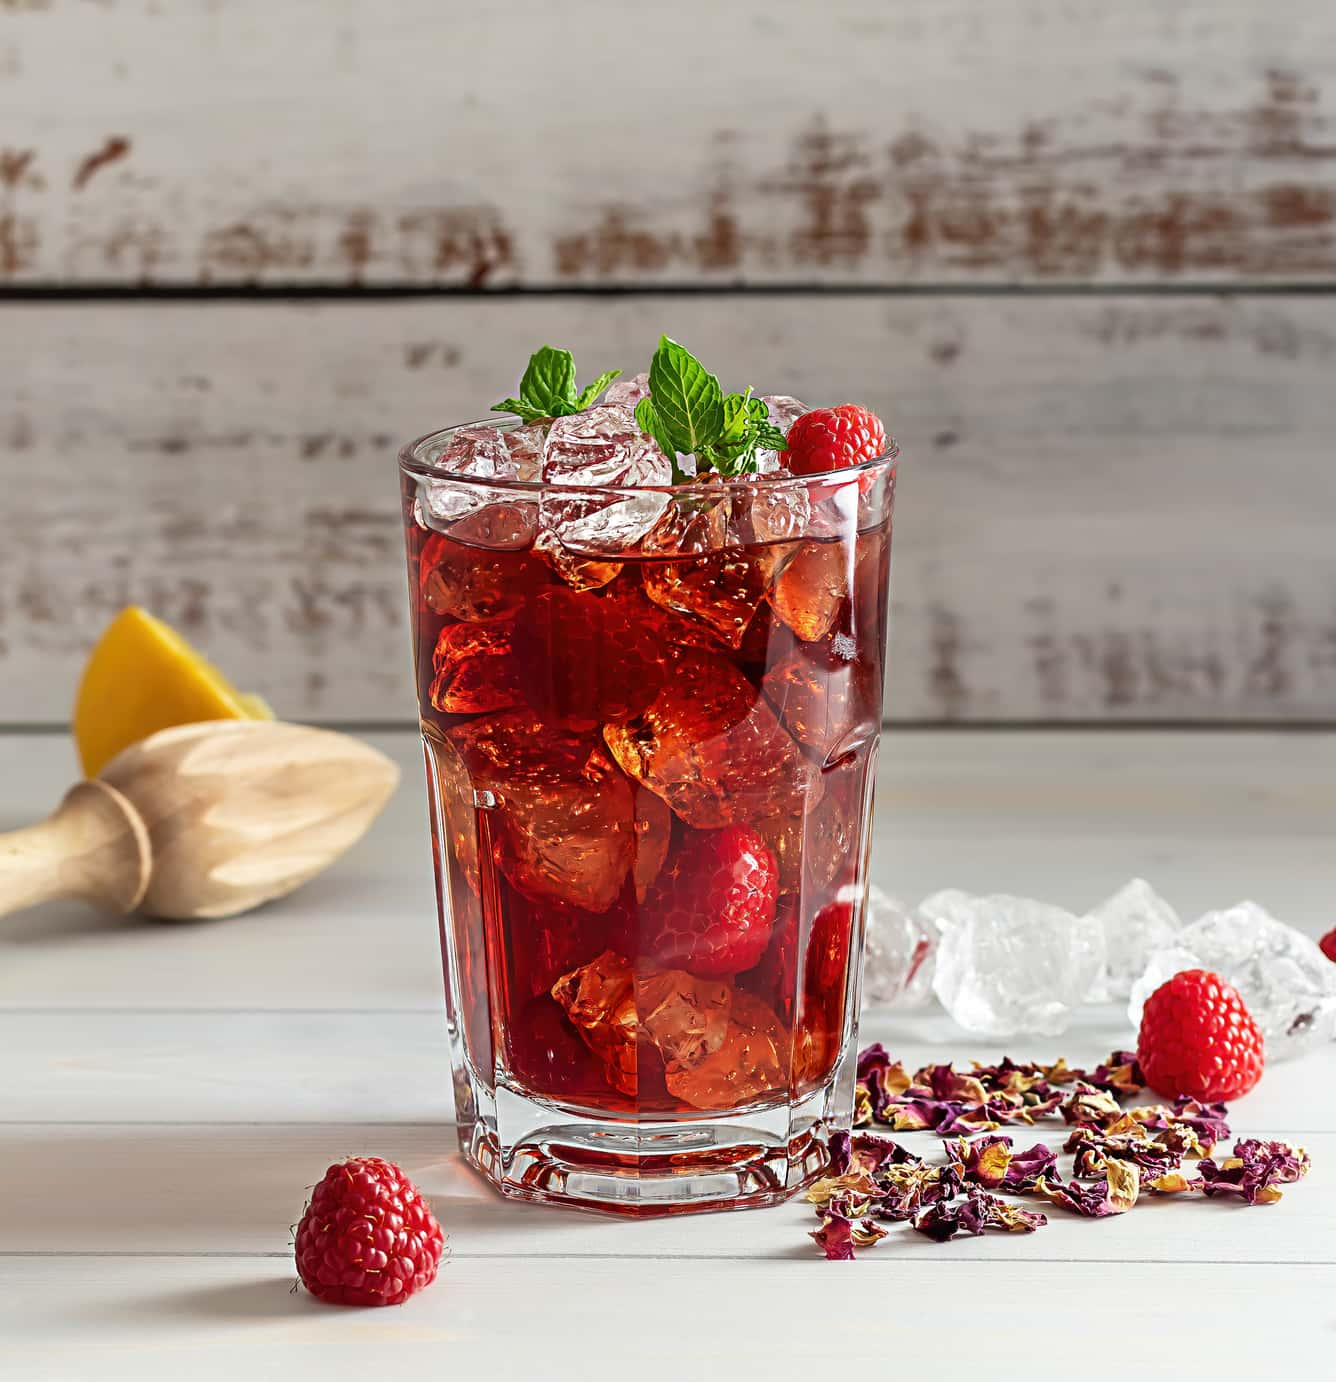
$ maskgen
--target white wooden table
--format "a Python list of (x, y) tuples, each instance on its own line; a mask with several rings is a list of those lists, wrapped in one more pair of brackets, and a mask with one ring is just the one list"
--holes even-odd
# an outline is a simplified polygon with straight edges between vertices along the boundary
[[(335, 871), (286, 902), (244, 919), (194, 926), (104, 920), (70, 906), (0, 920), (0, 1367), (5, 1379), (286, 1379), (409, 1375), (548, 1378), (821, 1377), (843, 1364), (946, 1378), (1074, 1376), (1105, 1363), (1129, 1375), (1204, 1378), (1329, 1371), (1336, 1323), (1336, 1051), (1275, 1067), (1233, 1113), (1236, 1131), (1299, 1139), (1312, 1151), (1315, 1171), (1273, 1208), (1155, 1201), (1119, 1219), (1085, 1222), (1054, 1211), (1041, 1233), (932, 1244), (904, 1231), (851, 1265), (815, 1258), (807, 1206), (637, 1224), (501, 1202), (462, 1169), (454, 1152), (440, 979), (416, 741), (408, 732), (371, 736), (405, 764), (405, 785), (370, 836)], [(886, 735), (874, 876), (912, 900), (942, 885), (1027, 892), (1082, 908), (1140, 872), (1189, 915), (1248, 895), (1315, 933), (1336, 918), (1336, 734), (916, 732)], [(288, 1228), (329, 1161), (360, 1152), (395, 1158), (420, 1182), (449, 1234), (452, 1256), (434, 1287), (399, 1310), (339, 1310), (293, 1292)], [(63, 737), (34, 734), (0, 738), (0, 827), (18, 825), (54, 804), (74, 766)], [(1001, 1054), (937, 1016), (871, 1015), (864, 1035), (885, 1040), (909, 1062)], [(1063, 1039), (1007, 1043), (1012, 1056), (1096, 1059), (1130, 1036), (1114, 1009), (1091, 1011)]]

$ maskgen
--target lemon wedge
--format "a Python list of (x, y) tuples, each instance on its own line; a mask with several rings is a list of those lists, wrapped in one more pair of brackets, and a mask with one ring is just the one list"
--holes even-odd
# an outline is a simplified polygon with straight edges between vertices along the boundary
[(226, 719), (273, 719), (273, 712), (260, 697), (241, 693), (175, 630), (140, 607), (130, 605), (109, 624), (88, 658), (78, 690), (71, 726), (85, 775), (93, 777), (119, 752), (151, 734), (179, 724)]

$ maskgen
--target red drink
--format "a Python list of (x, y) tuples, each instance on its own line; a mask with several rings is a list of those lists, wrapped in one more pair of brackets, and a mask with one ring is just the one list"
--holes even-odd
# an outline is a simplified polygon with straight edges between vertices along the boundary
[(870, 800), (880, 721), (894, 456), (818, 479), (717, 480), (659, 493), (637, 539), (558, 541), (571, 516), (631, 499), (628, 492), (447, 480), (426, 460), (439, 435), (404, 452), (404, 498), (416, 659), (462, 1139), (466, 1153), (504, 1192), (641, 1213), (772, 1201), (820, 1169), (819, 1134), (839, 1125), (852, 1044)]

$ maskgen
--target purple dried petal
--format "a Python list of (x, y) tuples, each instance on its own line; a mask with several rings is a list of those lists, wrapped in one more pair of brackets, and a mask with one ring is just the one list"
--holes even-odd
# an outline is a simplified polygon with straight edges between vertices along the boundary
[(1103, 1179), (1087, 1185), (1073, 1180), (1064, 1185), (1057, 1178), (1041, 1177), (1036, 1184), (1037, 1191), (1053, 1203), (1086, 1217), (1099, 1218), (1123, 1213), (1135, 1203), (1139, 1189), (1139, 1172), (1135, 1166), (1126, 1162), (1110, 1161)]
[(1097, 1067), (1085, 1076), (1087, 1082), (1119, 1097), (1128, 1098), (1140, 1093), (1145, 1086), (1144, 1076), (1134, 1053), (1127, 1051), (1115, 1051), (1106, 1062)]
[(925, 1089), (928, 1097), (939, 1100), (955, 1100), (972, 1103), (982, 1103), (988, 1098), (988, 1091), (976, 1076), (957, 1073), (949, 1063), (921, 1068), (913, 1077), (913, 1087)]
[(1028, 1193), (1034, 1190), (1040, 1178), (1051, 1174), (1056, 1165), (1056, 1152), (1043, 1144), (1036, 1144), (1024, 1152), (1013, 1152), (1007, 1172), (999, 1188), (1009, 1193)]
[(1064, 1121), (1069, 1124), (1086, 1124), (1097, 1127), (1102, 1127), (1123, 1116), (1123, 1111), (1114, 1096), (1080, 1081), (1072, 1093), (1059, 1106)]
[(915, 1218), (912, 1224), (914, 1230), (938, 1242), (944, 1242), (958, 1234), (977, 1236), (992, 1228), (1010, 1232), (1030, 1232), (1047, 1223), (1046, 1216), (1011, 1205), (975, 1187), (967, 1191), (963, 1198), (950, 1202), (944, 1201), (931, 1205)]
[(1103, 1131), (1084, 1125), (1077, 1125), (1068, 1138), (1063, 1150), (1074, 1153), (1074, 1174), (1080, 1178), (1106, 1174), (1109, 1161), (1114, 1160), (1132, 1163), (1146, 1177), (1158, 1177), (1178, 1168), (1181, 1158), (1172, 1148), (1152, 1139), (1136, 1124), (1132, 1131), (1121, 1132)]
[(1012, 1138), (1001, 1134), (978, 1137), (972, 1143), (961, 1138), (945, 1147), (954, 1169), (966, 1183), (990, 1189), (999, 1187), (1006, 1178), (1012, 1158)]
[(811, 1231), (810, 1235), (822, 1249), (828, 1260), (854, 1260), (856, 1248), (864, 1248), (873, 1246), (887, 1235), (888, 1231), (877, 1224), (867, 1220), (854, 1219), (838, 1214), (828, 1213), (822, 1215), (822, 1224), (819, 1229)]
[(1239, 1195), (1249, 1206), (1274, 1203), (1283, 1197), (1278, 1185), (1297, 1181), (1307, 1174), (1311, 1163), (1305, 1150), (1282, 1142), (1241, 1139), (1234, 1144), (1234, 1156), (1219, 1162), (1206, 1157), (1197, 1164), (1207, 1197), (1219, 1195)]

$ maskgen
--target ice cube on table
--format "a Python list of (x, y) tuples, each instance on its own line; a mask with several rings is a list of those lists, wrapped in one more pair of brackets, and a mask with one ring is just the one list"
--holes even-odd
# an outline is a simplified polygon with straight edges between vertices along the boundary
[[(637, 544), (653, 527), (668, 504), (668, 495), (650, 487), (638, 495), (626, 489), (672, 485), (672, 466), (655, 443), (641, 432), (630, 408), (618, 405), (604, 405), (554, 421), (548, 433), (543, 454), (542, 480), (553, 487), (579, 487), (582, 491), (567, 498), (545, 491), (541, 501), (539, 547), (560, 546), (579, 555), (612, 556)], [(604, 495), (597, 491), (614, 486), (621, 492)]]
[(604, 405), (620, 405), (634, 409), (637, 403), (649, 394), (649, 377), (647, 372), (641, 372), (629, 378), (619, 378), (609, 385), (600, 402)]
[(1005, 895), (973, 896), (953, 889), (925, 898), (918, 911), (941, 930), (933, 988), (946, 1010), (967, 1031), (1001, 1038), (1020, 1034), (1057, 1035), (1065, 1029), (1105, 964), (1103, 929), (1099, 922), (1038, 901)]
[(1091, 1001), (1128, 998), (1134, 983), (1142, 976), (1153, 952), (1171, 945), (1184, 924), (1175, 909), (1143, 879), (1134, 878), (1117, 892), (1093, 908), (1087, 915), (1100, 924), (1105, 934), (1106, 960), (1105, 973), (1092, 990)]
[(865, 1006), (894, 1005), (901, 1008), (921, 1007), (931, 997), (938, 939), (936, 926), (875, 885), (868, 887), (866, 918), (862, 999)]
[(1264, 1033), (1266, 1059), (1285, 1059), (1336, 1035), (1336, 969), (1309, 936), (1275, 919), (1254, 902), (1245, 901), (1227, 909), (1210, 912), (1177, 933), (1171, 945), (1152, 952), (1144, 972), (1133, 987), (1127, 1015), (1138, 1028), (1145, 1001), (1157, 987), (1183, 969), (1202, 968), (1217, 973), (1239, 991), (1248, 1010)]
[(473, 481), (520, 479), (520, 468), (507, 443), (506, 434), (496, 427), (479, 426), (457, 428), (443, 450), (433, 461), (434, 468), (456, 479), (419, 479), (414, 516), (423, 526), (443, 531), (459, 519), (490, 503), (497, 502), (505, 497), (504, 492), (487, 485), (467, 483)]

